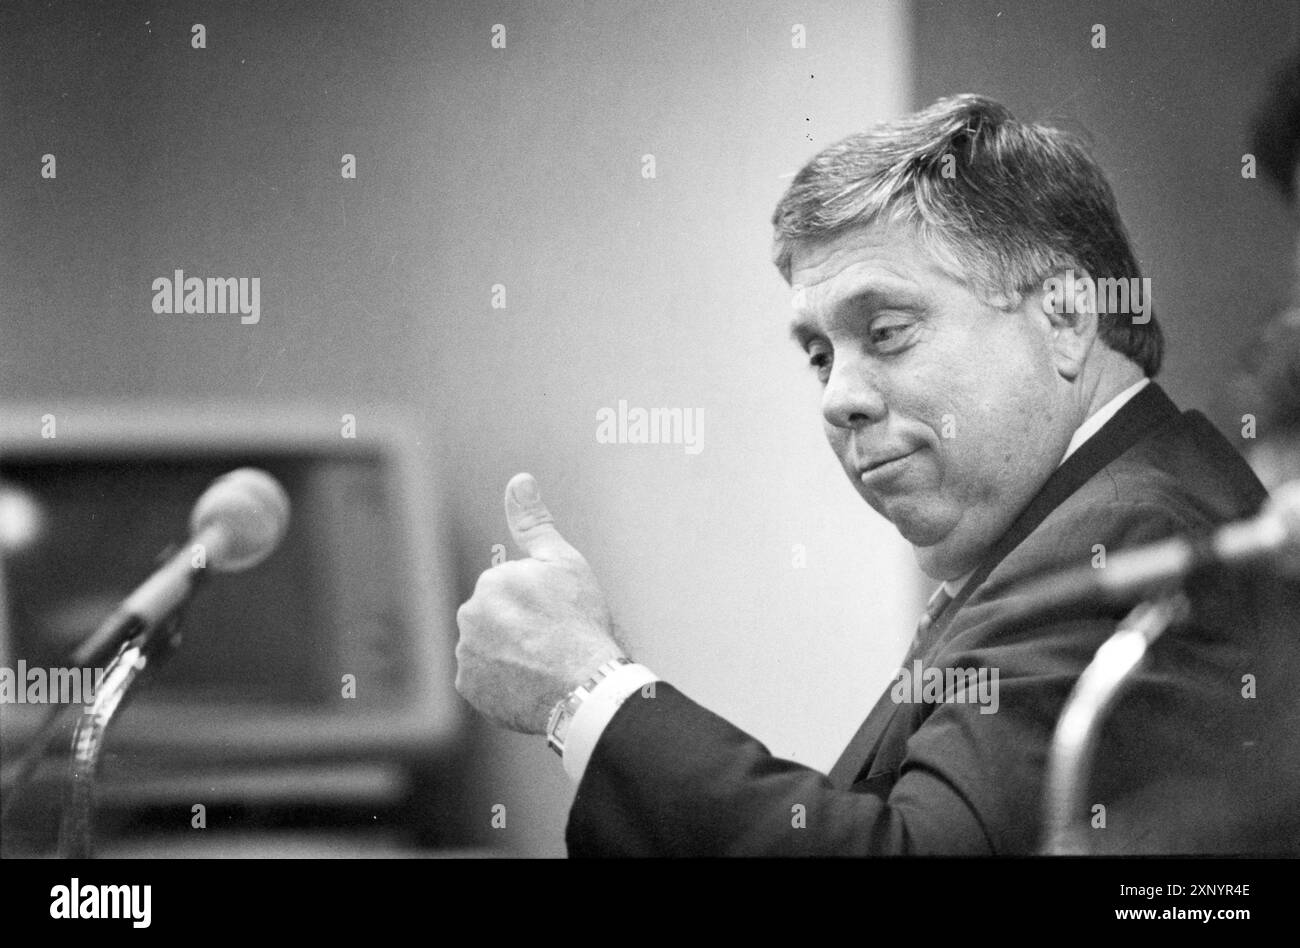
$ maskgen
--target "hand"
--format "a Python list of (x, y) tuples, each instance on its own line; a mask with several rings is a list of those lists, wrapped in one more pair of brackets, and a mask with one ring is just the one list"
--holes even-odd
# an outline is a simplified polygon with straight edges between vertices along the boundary
[(497, 723), (524, 733), (544, 734), (552, 707), (572, 689), (588, 680), (603, 663), (624, 654), (614, 638), (612, 621), (605, 597), (584, 557), (560, 535), (531, 474), (517, 474), (506, 487), (506, 518), (514, 540), (528, 558), (499, 564), (480, 575), (473, 596), (457, 610), (460, 639), (456, 651), (458, 666), (455, 687), (474, 707)]

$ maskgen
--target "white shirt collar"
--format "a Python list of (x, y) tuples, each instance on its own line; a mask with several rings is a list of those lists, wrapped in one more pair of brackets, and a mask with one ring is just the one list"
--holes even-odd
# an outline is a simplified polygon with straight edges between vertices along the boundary
[(1096, 433), (1105, 424), (1130, 400), (1150, 383), (1150, 379), (1145, 377), (1115, 396), (1085, 420), (1075, 431), (1060, 462), (1061, 464), (1074, 453), (1082, 444)]
[[(1068, 458), (1086, 441), (1095, 434), (1129, 401), (1150, 383), (1150, 379), (1145, 377), (1115, 396), (1090, 416), (1076, 429), (1058, 466)], [(949, 597), (955, 597), (973, 574), (974, 570), (955, 579), (944, 581), (940, 586)]]

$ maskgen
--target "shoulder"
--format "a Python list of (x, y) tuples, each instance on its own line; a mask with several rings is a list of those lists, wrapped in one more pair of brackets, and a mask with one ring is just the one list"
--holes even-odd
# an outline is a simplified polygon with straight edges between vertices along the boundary
[(1203, 534), (1224, 523), (1254, 514), (1266, 494), (1242, 457), (1199, 413), (1191, 412), (1136, 445), (1098, 471), (1058, 505), (1042, 522), (995, 567), (985, 584), (992, 591), (1043, 571), (1101, 564), (1111, 552), (1181, 534)]
[[(1112, 554), (1179, 535), (1207, 534), (1221, 524), (1253, 514), (1266, 494), (1241, 457), (1200, 415), (1188, 412), (1102, 467), (1065, 498), (1026, 537), (1001, 559), (947, 623), (947, 642), (970, 648), (991, 642), (1027, 644), (1057, 635), (1070, 644), (1063, 650), (1075, 659), (1097, 645), (1126, 611), (1100, 605), (1080, 605), (1060, 614), (1039, 615), (1035, 621), (1024, 622), (1023, 582), (1048, 572), (1105, 567)], [(1229, 593), (1216, 587), (1205, 589), (1208, 601)]]

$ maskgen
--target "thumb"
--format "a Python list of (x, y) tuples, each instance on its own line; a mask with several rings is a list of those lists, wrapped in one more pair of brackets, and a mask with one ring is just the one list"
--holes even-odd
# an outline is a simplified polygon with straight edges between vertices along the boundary
[(555, 560), (577, 555), (577, 551), (564, 539), (555, 527), (553, 517), (543, 502), (536, 481), (531, 474), (521, 473), (514, 476), (507, 485), (505, 500), (506, 518), (515, 542), (526, 555), (541, 560)]

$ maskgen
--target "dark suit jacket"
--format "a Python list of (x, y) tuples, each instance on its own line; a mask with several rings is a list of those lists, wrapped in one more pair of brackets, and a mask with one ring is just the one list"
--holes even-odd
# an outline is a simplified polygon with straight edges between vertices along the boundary
[[(660, 681), (652, 697), (636, 694), (619, 709), (599, 741), (575, 796), (566, 835), (570, 855), (827, 855), (1027, 853), (1039, 848), (1046, 755), (1057, 719), (1074, 682), (1127, 610), (1087, 606), (1024, 617), (1018, 582), (1036, 573), (1093, 563), (1097, 543), (1110, 552), (1180, 533), (1197, 533), (1256, 512), (1267, 495), (1242, 458), (1199, 412), (1181, 413), (1157, 385), (1149, 384), (1059, 467), (902, 664), (941, 668), (999, 669), (997, 713), (956, 701), (897, 703), (885, 692), (834, 772), (845, 774), (842, 787), (812, 769), (773, 756), (757, 741)], [(1206, 576), (1193, 584), (1194, 618), (1161, 639), (1107, 721), (1083, 819), (1095, 822), (1094, 849), (1107, 852), (1200, 852), (1256, 848), (1240, 834), (1257, 822), (1254, 774), (1266, 752), (1251, 699), (1243, 697), (1243, 675), (1259, 674), (1260, 621), (1249, 607), (1252, 580)]]

